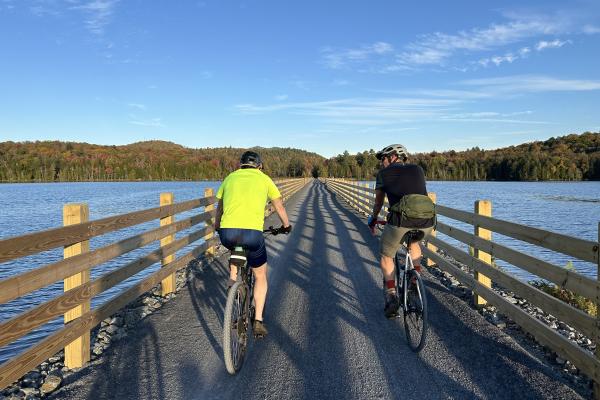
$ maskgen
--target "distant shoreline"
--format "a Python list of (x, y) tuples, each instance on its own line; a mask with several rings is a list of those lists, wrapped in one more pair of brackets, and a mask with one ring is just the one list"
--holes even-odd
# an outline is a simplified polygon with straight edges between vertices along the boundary
[[(223, 179), (205, 179), (193, 180), (189, 179), (153, 180), (144, 180), (140, 179), (134, 180), (124, 180), (93, 180), (71, 181), (0, 181), (0, 184), (21, 184), (64, 183), (128, 183), (173, 182), (219, 182)], [(548, 182), (576, 183), (585, 182), (600, 182), (600, 180), (457, 180), (447, 179), (443, 180), (437, 179), (427, 179), (427, 182), (491, 182), (523, 182), (521, 183)], [(340, 179), (346, 179), (352, 181), (374, 181), (374, 179), (337, 178)], [(272, 179), (297, 179), (292, 177), (272, 177)], [(305, 177), (309, 179), (314, 179), (311, 177)]]

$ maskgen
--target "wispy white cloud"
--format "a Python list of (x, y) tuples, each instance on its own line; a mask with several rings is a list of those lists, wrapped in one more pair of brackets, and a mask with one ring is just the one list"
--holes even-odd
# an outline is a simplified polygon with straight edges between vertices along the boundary
[(234, 107), (240, 113), (250, 115), (257, 115), (280, 112), (311, 117), (318, 119), (325, 123), (341, 125), (358, 125), (362, 126), (369, 125), (385, 125), (403, 123), (411, 121), (429, 119), (446, 112), (462, 101), (453, 99), (405, 98), (351, 98), (338, 100), (264, 105), (241, 104)]
[(166, 127), (162, 122), (162, 120), (163, 119), (159, 118), (142, 119), (130, 114), (130, 118), (129, 123), (135, 125), (150, 127), (158, 127), (162, 128)]
[(457, 99), (457, 100), (466, 101), (482, 99), (492, 97), (492, 94), (480, 91), (472, 90), (459, 90), (437, 89), (433, 90), (429, 89), (422, 89), (415, 92), (418, 95), (432, 97), (437, 97)]
[(283, 94), (275, 96), (275, 99), (278, 101), (282, 101), (287, 100), (289, 96), (286, 94)]
[(432, 122), (487, 123), (541, 125), (553, 124), (552, 121), (533, 119), (534, 110), (521, 110), (502, 112), (492, 110), (474, 111), (469, 110), (474, 101), (502, 98), (506, 99), (529, 93), (560, 92), (571, 92), (600, 90), (600, 81), (555, 78), (546, 76), (530, 75), (517, 75), (493, 78), (465, 80), (455, 83), (461, 89), (453, 90), (444, 89), (436, 90), (416, 90), (411, 92), (389, 92), (392, 96), (368, 98), (349, 98), (323, 101), (278, 103), (262, 105), (252, 104), (239, 104), (233, 107), (242, 115), (259, 115), (275, 113), (283, 113), (310, 117), (323, 123), (335, 125), (372, 126), (404, 126), (408, 123), (417, 122)]
[(0, 3), (0, 11), (7, 10), (11, 10), (15, 8), (14, 1), (12, 0), (1, 0)]
[(498, 66), (504, 63), (511, 63), (517, 59), (519, 57), (512, 53), (508, 53), (502, 56), (494, 56), (490, 58), (485, 58), (478, 61), (478, 64), (485, 66), (489, 66), (487, 65), (492, 64)]
[(310, 82), (309, 82), (305, 80), (297, 79), (290, 82), (290, 83), (297, 88), (303, 90), (309, 90), (311, 85)]
[(29, 6), (29, 11), (33, 14), (38, 17), (53, 16), (55, 17), (61, 15), (61, 10), (57, 1), (53, 0), (46, 1), (40, 0), (34, 0)]
[[(381, 41), (379, 47), (375, 44), (352, 49), (335, 50), (330, 48), (322, 50), (323, 63), (328, 67), (335, 69), (346, 67), (352, 67), (361, 72), (375, 72), (384, 73), (417, 70), (427, 67), (436, 68), (446, 68), (470, 70), (463, 65), (485, 66), (511, 63), (528, 56), (534, 49), (538, 51), (562, 47), (572, 41), (559, 39), (549, 40), (545, 38), (550, 35), (575, 35), (585, 33), (600, 33), (600, 28), (594, 25), (582, 25), (579, 19), (568, 13), (558, 13), (554, 15), (527, 15), (515, 13), (505, 13), (506, 22), (490, 24), (486, 27), (478, 27), (453, 33), (435, 32), (422, 35), (402, 47), (397, 52), (392, 44)], [(500, 52), (500, 55), (487, 55), (474, 62), (464, 62), (465, 58), (482, 53)], [(506, 50), (507, 46), (522, 45), (516, 50)], [(533, 46), (520, 44), (527, 41), (538, 42)]]
[(572, 43), (568, 40), (566, 41), (562, 41), (558, 39), (551, 41), (541, 41), (537, 43), (536, 48), (537, 51), (541, 51), (547, 49), (555, 48), (559, 48), (563, 46), (568, 43)]
[(394, 130), (412, 128), (404, 126), (408, 123), (421, 122), (426, 121), (430, 123), (434, 121), (443, 122), (476, 122), (480, 123), (493, 122), (512, 124), (519, 124), (542, 125), (549, 122), (519, 118), (530, 116), (533, 112), (529, 110), (503, 113), (493, 111), (475, 112), (456, 112), (466, 105), (462, 99), (417, 98), (397, 97), (394, 98), (347, 99), (315, 102), (275, 104), (261, 106), (250, 104), (237, 105), (236, 108), (240, 113), (257, 115), (282, 112), (312, 117), (318, 119), (323, 123), (339, 126), (372, 127), (378, 127), (378, 132), (385, 126), (394, 126)]
[(497, 95), (508, 94), (519, 94), (537, 92), (563, 92), (572, 91), (570, 92), (600, 90), (600, 81), (594, 80), (560, 79), (551, 77), (534, 75), (518, 75), (516, 76), (510, 76), (491, 78), (466, 80), (461, 82), (462, 85), (479, 87), (482, 91)]
[[(512, 63), (520, 59), (527, 58), (532, 51), (530, 47), (523, 47), (515, 52), (508, 52), (503, 55), (499, 55), (483, 58), (477, 61), (476, 64), (485, 67), (492, 65), (499, 66), (505, 63)], [(569, 40), (562, 40), (556, 39), (552, 41), (547, 41), (543, 40), (538, 42), (534, 47), (538, 53), (547, 49), (552, 49), (559, 48), (572, 42)]]
[(73, 2), (74, 4), (71, 9), (76, 10), (80, 10), (84, 12), (86, 16), (84, 22), (90, 32), (96, 35), (103, 35), (105, 31), (105, 27), (109, 24), (114, 11), (114, 9), (120, 0), (90, 0), (92, 1)]
[(340, 50), (331, 48), (326, 48), (322, 49), (324, 64), (330, 68), (335, 69), (343, 68), (349, 64), (368, 61), (373, 56), (379, 56), (392, 53), (394, 49), (391, 44), (384, 42), (377, 42), (369, 45), (364, 45), (358, 48), (352, 49), (344, 49)]
[(590, 25), (585, 25), (583, 28), (583, 32), (587, 34), (596, 34), (600, 33), (600, 26)]
[(129, 107), (144, 111), (146, 110), (146, 105), (138, 103), (128, 103), (128, 105)]
[(69, 12), (78, 13), (82, 14), (84, 26), (94, 35), (101, 36), (105, 33), (106, 26), (110, 23), (116, 6), (121, 0), (32, 0), (28, 8), (30, 12), (39, 17), (52, 16), (60, 16)]
[(332, 83), (332, 85), (337, 86), (346, 86), (350, 85), (350, 82), (348, 80), (342, 79), (335, 79)]

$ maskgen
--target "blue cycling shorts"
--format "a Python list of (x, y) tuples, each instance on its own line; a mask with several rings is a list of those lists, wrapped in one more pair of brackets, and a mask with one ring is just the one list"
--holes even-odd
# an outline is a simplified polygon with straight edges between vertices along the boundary
[(263, 232), (261, 231), (250, 229), (228, 228), (220, 228), (219, 233), (220, 241), (225, 247), (231, 251), (233, 251), (236, 246), (241, 246), (246, 250), (247, 254), (246, 254), (248, 265), (253, 268), (259, 267), (267, 262), (267, 255)]

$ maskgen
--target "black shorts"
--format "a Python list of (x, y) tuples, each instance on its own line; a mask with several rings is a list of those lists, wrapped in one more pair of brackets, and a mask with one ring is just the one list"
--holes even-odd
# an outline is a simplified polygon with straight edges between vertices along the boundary
[(246, 250), (246, 254), (248, 265), (253, 268), (259, 267), (267, 262), (267, 255), (263, 232), (261, 231), (251, 229), (229, 228), (221, 228), (219, 231), (219, 236), (222, 244), (231, 251), (233, 251), (235, 247), (240, 246)]

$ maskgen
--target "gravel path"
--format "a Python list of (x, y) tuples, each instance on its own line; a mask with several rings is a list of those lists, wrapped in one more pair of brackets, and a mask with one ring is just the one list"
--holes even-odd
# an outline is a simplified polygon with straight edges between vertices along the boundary
[[(316, 181), (300, 191), (286, 206), (294, 228), (289, 236), (268, 237), (270, 270), (266, 320), (270, 333), (268, 337), (252, 344), (243, 369), (235, 377), (227, 374), (222, 357), (222, 321), (226, 292), (226, 258), (218, 259), (203, 271), (172, 301), (139, 323), (137, 331), (111, 346), (96, 365), (73, 374), (51, 398), (91, 399), (299, 399), (364, 399), (419, 398), (494, 399), (581, 398), (556, 371), (537, 359), (426, 273), (431, 326), (426, 346), (420, 354), (415, 354), (407, 347), (401, 320), (391, 321), (384, 318), (380, 271), (376, 260), (377, 238), (371, 237), (364, 222), (321, 184)], [(271, 217), (266, 224), (278, 225)]]

